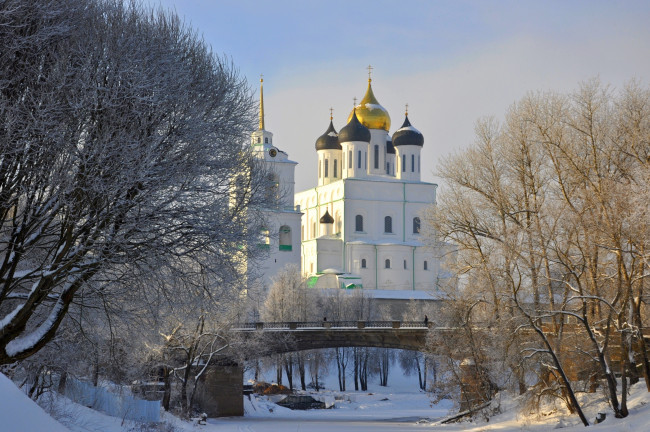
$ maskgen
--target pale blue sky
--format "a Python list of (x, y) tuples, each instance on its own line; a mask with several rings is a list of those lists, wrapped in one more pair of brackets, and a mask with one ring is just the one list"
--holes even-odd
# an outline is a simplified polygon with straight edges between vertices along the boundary
[(380, 103), (389, 110), (392, 120), (391, 134), (402, 124), (404, 104), (408, 102), (410, 122), (425, 134), (423, 180), (436, 181), (433, 172), (441, 156), (472, 143), (475, 119), (487, 115), (501, 117), (509, 105), (529, 91), (555, 89), (564, 91), (576, 88), (579, 82), (597, 76), (614, 87), (620, 87), (631, 78), (638, 78), (647, 86), (650, 63), (650, 1), (355, 1), (265, 1), (151, 0), (150, 3), (173, 8), (202, 33), (215, 52), (229, 56), (257, 90), (260, 72), (264, 74), (266, 126), (274, 135), (274, 143), (300, 164), (296, 171), (296, 190), (314, 186), (316, 157), (314, 143), (329, 125), (329, 107), (334, 107), (334, 122), (337, 130), (344, 126), (355, 96), (360, 99), (365, 93), (368, 63), (373, 66), (373, 90)]

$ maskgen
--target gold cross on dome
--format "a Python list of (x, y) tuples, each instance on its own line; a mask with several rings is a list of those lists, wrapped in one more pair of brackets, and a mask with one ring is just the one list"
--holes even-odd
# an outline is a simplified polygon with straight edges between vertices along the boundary
[(368, 69), (368, 73), (369, 81), (371, 81), (371, 75), (373, 67), (370, 65), (366, 68)]
[(333, 109), (334, 108), (330, 107), (330, 120), (333, 120)]
[(260, 82), (263, 82), (263, 74), (260, 74)]
[(357, 98), (355, 97), (354, 96), (353, 101), (354, 107), (358, 106), (357, 105)]
[(407, 104), (409, 103), (405, 104), (405, 115), (408, 116), (408, 107), (409, 105)]

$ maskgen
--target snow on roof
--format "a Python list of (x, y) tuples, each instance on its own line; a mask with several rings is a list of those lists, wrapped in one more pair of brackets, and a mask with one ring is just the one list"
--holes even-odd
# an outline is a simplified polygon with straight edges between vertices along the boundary
[(419, 134), (421, 134), (421, 132), (417, 129), (412, 126), (406, 126), (401, 128), (397, 130), (400, 131), (411, 131), (415, 132)]

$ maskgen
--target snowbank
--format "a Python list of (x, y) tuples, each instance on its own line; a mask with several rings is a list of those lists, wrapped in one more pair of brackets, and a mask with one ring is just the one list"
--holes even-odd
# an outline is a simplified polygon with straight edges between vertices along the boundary
[(0, 432), (18, 432), (22, 431), (39, 432), (71, 432), (52, 418), (40, 407), (19, 389), (16, 386), (11, 380), (4, 375), (0, 373)]

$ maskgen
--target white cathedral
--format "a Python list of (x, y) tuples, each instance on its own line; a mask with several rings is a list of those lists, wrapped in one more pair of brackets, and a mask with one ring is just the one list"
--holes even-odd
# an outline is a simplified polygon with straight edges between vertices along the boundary
[(425, 209), (435, 203), (437, 185), (421, 181), (421, 150), (424, 143), (423, 135), (410, 124), (407, 111), (402, 126), (390, 135), (391, 120), (388, 111), (375, 99), (369, 77), (366, 95), (350, 114), (346, 125), (337, 132), (330, 117), (329, 128), (316, 140), (315, 149), (318, 155), (318, 186), (294, 194), (294, 170), (297, 163), (288, 159), (288, 155), (273, 145), (272, 134), (264, 129), (263, 88), (260, 94), (260, 128), (251, 135), (253, 148), (270, 166), (284, 198), (280, 208), (269, 213), (268, 256), (258, 264), (267, 282), (283, 267), (291, 262), (300, 268), (310, 287), (323, 288), (430, 291), (435, 289), (440, 274), (440, 260), (435, 251), (424, 244), (420, 231)]

